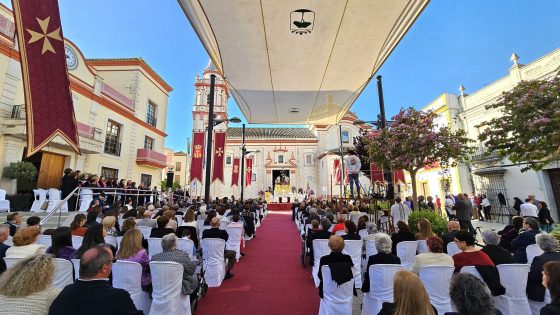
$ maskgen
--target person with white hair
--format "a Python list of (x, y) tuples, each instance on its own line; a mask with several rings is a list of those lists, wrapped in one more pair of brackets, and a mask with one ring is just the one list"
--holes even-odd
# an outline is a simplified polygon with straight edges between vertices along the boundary
[(482, 233), (482, 238), (485, 245), (482, 249), (483, 252), (485, 252), (496, 266), (502, 264), (510, 264), (514, 263), (513, 257), (509, 251), (503, 247), (499, 246), (500, 241), (500, 237), (495, 231), (487, 230)]
[(543, 302), (545, 294), (545, 289), (543, 285), (542, 273), (544, 264), (549, 261), (560, 261), (559, 244), (558, 240), (550, 234), (536, 234), (536, 244), (545, 252), (533, 259), (528, 277), (527, 287), (526, 292), (529, 299), (534, 301)]
[(402, 262), (398, 256), (392, 254), (392, 241), (390, 237), (386, 234), (382, 233), (376, 233), (374, 237), (375, 245), (377, 252), (377, 254), (370, 256), (368, 260), (366, 271), (364, 275), (364, 280), (362, 286), (362, 292), (370, 292), (369, 270), (370, 266), (378, 264), (399, 264)]
[(183, 266), (182, 285), (181, 292), (186, 295), (191, 295), (191, 302), (196, 295), (198, 285), (198, 281), (196, 273), (195, 275), (196, 267), (195, 263), (191, 261), (188, 254), (184, 251), (177, 249), (177, 236), (171, 233), (164, 236), (161, 241), (163, 252), (157, 254), (152, 257), (151, 261), (167, 261), (179, 263)]

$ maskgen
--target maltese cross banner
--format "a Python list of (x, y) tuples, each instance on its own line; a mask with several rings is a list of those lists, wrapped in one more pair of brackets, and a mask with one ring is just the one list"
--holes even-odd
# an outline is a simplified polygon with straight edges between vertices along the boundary
[(12, 0), (19, 46), (25, 97), (27, 128), (27, 157), (39, 151), (57, 136), (61, 137), (79, 154), (79, 148), (77, 131), (66, 63), (64, 42), (57, 0)]

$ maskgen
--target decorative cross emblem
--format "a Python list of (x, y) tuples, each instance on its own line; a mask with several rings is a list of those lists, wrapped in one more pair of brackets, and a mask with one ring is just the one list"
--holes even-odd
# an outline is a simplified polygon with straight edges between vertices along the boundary
[(193, 154), (194, 158), (202, 158), (202, 145), (198, 144), (194, 146), (194, 150)]
[(62, 41), (60, 34), (60, 26), (53, 31), (48, 34), (48, 28), (50, 20), (50, 16), (42, 20), (38, 18), (36, 18), (40, 26), (42, 33), (37, 32), (27, 28), (27, 30), (31, 36), (31, 38), (27, 44), (31, 44), (40, 40), (43, 40), (42, 54), (50, 50), (52, 53), (56, 53), (49, 39), (50, 38), (55, 40)]
[(238, 172), (238, 167), (236, 164), (233, 169), (233, 173), (238, 173), (239, 171)]
[(246, 171), (248, 173), (250, 173), (252, 169), (250, 168), (252, 167), (248, 167)]
[(224, 148), (220, 147), (214, 152), (218, 155), (217, 156), (221, 157), (224, 152), (223, 153), (223, 149)]

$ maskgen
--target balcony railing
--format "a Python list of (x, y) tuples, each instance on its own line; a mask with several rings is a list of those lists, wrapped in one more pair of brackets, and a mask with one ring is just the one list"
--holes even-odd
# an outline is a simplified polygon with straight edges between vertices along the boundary
[(167, 167), (167, 160), (166, 155), (152, 150), (141, 148), (143, 149), (137, 149), (137, 156), (136, 160), (137, 164), (142, 165), (149, 166), (161, 169)]
[(23, 118), (22, 115), (23, 112), (22, 107), (24, 105), (13, 105), (12, 109), (11, 118), (14, 119), (18, 119)]
[(133, 111), (135, 110), (134, 101), (121, 93), (109, 85), (104, 83), (101, 88), (101, 92), (119, 103), (123, 105), (127, 108)]
[(501, 158), (499, 155), (494, 152), (490, 152), (486, 146), (482, 143), (479, 143), (477, 147), (475, 149), (474, 153), (471, 154), (471, 159), (474, 161), (479, 161), (477, 162), (486, 161), (491, 161), (500, 160)]

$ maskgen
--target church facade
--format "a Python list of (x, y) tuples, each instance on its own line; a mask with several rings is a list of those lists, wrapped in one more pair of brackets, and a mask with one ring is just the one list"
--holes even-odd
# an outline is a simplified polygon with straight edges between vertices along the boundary
[[(341, 184), (336, 181), (335, 159), (340, 161), (340, 148), (344, 152), (353, 146), (353, 138), (360, 135), (362, 130), (370, 130), (368, 125), (355, 125), (357, 117), (349, 111), (337, 125), (313, 125), (298, 127), (281, 126), (277, 127), (245, 127), (245, 135), (246, 161), (251, 159), (250, 165), (245, 164), (244, 173), (235, 161), (242, 156), (242, 126), (225, 121), (215, 126), (214, 130), (218, 132), (226, 132), (226, 143), (224, 151), (224, 181), (215, 180), (211, 185), (210, 194), (212, 198), (227, 196), (239, 197), (241, 192), (241, 180), (232, 183), (235, 174), (250, 174), (243, 178), (250, 179), (250, 184), (245, 183), (244, 198), (257, 198), (260, 191), (264, 192), (269, 188), (277, 193), (285, 193), (312, 190), (317, 197), (338, 197), (342, 194)], [(209, 63), (201, 77), (197, 76), (195, 84), (195, 103), (193, 109), (193, 132), (205, 132), (208, 124), (208, 110), (207, 97), (210, 87), (210, 74), (216, 75), (214, 110), (216, 119), (228, 119), (227, 110), (229, 96), (228, 87), (213, 65)], [(204, 182), (190, 179), (190, 196), (204, 196)], [(365, 189), (369, 189), (369, 181), (365, 177), (360, 179)], [(193, 144), (193, 155), (197, 150)]]

